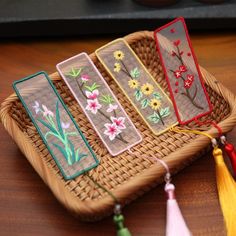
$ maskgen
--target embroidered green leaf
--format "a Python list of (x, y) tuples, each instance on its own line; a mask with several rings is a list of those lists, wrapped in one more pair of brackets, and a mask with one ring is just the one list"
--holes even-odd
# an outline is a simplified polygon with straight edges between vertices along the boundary
[(74, 77), (72, 78), (77, 78), (80, 74), (83, 68), (82, 67), (78, 69), (74, 68), (70, 68), (72, 69), (66, 74), (69, 76)]
[(156, 124), (157, 123), (160, 121), (160, 117), (159, 117), (158, 113), (154, 112), (153, 114), (147, 117), (148, 119), (149, 120)]
[(68, 157), (66, 152), (63, 147), (62, 147), (59, 145), (55, 143), (52, 143), (52, 145), (56, 147), (62, 154), (67, 161), (68, 161)]
[(87, 156), (87, 154), (81, 153), (79, 153), (79, 148), (76, 152), (76, 161), (79, 161), (83, 158)]
[(158, 92), (154, 92), (153, 95), (153, 97), (157, 99), (161, 99), (161, 96)]
[(59, 110), (59, 103), (57, 100), (56, 107), (56, 118), (58, 130), (62, 138), (64, 139), (64, 134), (61, 124)]
[(68, 140), (68, 141), (70, 148), (72, 155), (71, 153), (71, 158), (68, 159), (68, 163), (69, 165), (73, 165), (76, 161), (76, 155), (75, 151), (74, 146), (70, 140)]
[(85, 88), (86, 88), (91, 92), (92, 92), (96, 89), (100, 87), (100, 84), (99, 86), (96, 82), (94, 83), (90, 86), (85, 86)]
[(49, 124), (43, 120), (39, 118), (40, 119), (36, 119), (41, 123), (51, 131), (53, 131), (51, 132), (57, 134), (57, 130), (55, 129)]
[(170, 108), (168, 107), (164, 108), (163, 107), (160, 111), (161, 118), (162, 117), (168, 117), (166, 116), (170, 115)]
[(141, 90), (136, 90), (134, 94), (135, 97), (137, 101), (141, 101), (140, 100), (143, 96), (143, 92), (142, 94)]
[(115, 101), (114, 100), (111, 95), (107, 94), (109, 95), (102, 95), (102, 98), (101, 96), (100, 101), (105, 103), (106, 104), (111, 104)]
[(139, 77), (140, 76), (140, 72), (138, 68), (136, 66), (134, 69), (130, 71), (130, 74), (133, 79), (134, 77), (134, 79)]
[(142, 100), (141, 103), (142, 107), (140, 108), (144, 109), (150, 104), (150, 100), (146, 98)]

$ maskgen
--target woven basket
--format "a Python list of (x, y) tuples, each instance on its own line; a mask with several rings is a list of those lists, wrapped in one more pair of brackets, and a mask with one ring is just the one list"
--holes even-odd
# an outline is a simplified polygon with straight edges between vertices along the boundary
[[(159, 158), (163, 158), (170, 168), (172, 173), (176, 173), (192, 162), (206, 152), (209, 148), (210, 140), (204, 136), (200, 136), (192, 134), (178, 134), (170, 131), (156, 137), (147, 127), (137, 113), (132, 107), (113, 80), (109, 76), (94, 54), (89, 55), (99, 70), (106, 80), (131, 119), (139, 130), (143, 137), (143, 141), (133, 148), (134, 156), (125, 152), (116, 157), (111, 157), (88, 121), (86, 117), (63, 81), (56, 72), (49, 76), (55, 85), (76, 121), (85, 135), (100, 161), (100, 165), (96, 168), (89, 172), (93, 177), (97, 181), (113, 192), (120, 200), (123, 205), (127, 204), (158, 184), (163, 181), (164, 169), (157, 163), (146, 158), (147, 155), (154, 155)], [(43, 142), (25, 111), (17, 96), (13, 94), (2, 103), (0, 114), (1, 120), (6, 129), (13, 138), (30, 163), (49, 187), (59, 201), (67, 208), (77, 215), (81, 219), (87, 221), (93, 221), (98, 220), (112, 213), (114, 204), (111, 197), (96, 187), (87, 176), (80, 176), (73, 180), (65, 181), (60, 173), (58, 168), (50, 155)], [(214, 107), (212, 114), (203, 119), (212, 119), (218, 122), (224, 133), (230, 131), (236, 123), (236, 100), (234, 95), (205, 70), (201, 69), (211, 101)], [(152, 32), (143, 31), (128, 35), (125, 39), (137, 54), (157, 81), (164, 89), (168, 94), (167, 87), (156, 50)], [(216, 137), (217, 131), (213, 128), (206, 131)]]

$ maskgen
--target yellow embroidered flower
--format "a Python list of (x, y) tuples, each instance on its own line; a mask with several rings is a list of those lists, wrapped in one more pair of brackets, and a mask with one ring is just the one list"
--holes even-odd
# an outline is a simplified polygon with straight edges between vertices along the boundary
[(128, 81), (128, 84), (130, 88), (134, 89), (138, 88), (139, 84), (139, 82), (137, 80), (133, 79), (132, 79)]
[(116, 50), (118, 51), (115, 51), (113, 55), (114, 55), (115, 59), (119, 60), (123, 60), (124, 56), (124, 53), (120, 50)]
[(153, 92), (154, 88), (152, 84), (147, 83), (143, 85), (142, 84), (141, 91), (144, 93), (142, 94), (149, 95)]
[(161, 105), (161, 101), (155, 98), (151, 100), (150, 105), (153, 110), (155, 110), (159, 109)]
[(115, 63), (114, 66), (114, 72), (119, 72), (121, 69), (121, 65), (119, 63)]

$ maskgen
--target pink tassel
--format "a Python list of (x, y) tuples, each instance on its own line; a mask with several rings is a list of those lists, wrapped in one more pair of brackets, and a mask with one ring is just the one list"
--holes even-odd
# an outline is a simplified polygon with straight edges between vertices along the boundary
[(166, 232), (166, 236), (190, 236), (192, 235), (187, 226), (184, 219), (177, 202), (175, 196), (175, 187), (174, 185), (170, 183), (166, 183), (165, 188), (165, 190), (167, 194), (167, 217)]

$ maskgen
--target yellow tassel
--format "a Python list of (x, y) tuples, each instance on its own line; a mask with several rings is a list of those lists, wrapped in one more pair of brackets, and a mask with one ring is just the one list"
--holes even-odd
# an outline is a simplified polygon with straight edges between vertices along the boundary
[(236, 236), (236, 222), (235, 224), (236, 216), (236, 184), (234, 180), (228, 170), (223, 158), (222, 151), (222, 150), (216, 147), (215, 147), (213, 151), (213, 155), (215, 160), (216, 166), (216, 173), (217, 185), (219, 196), (221, 207), (224, 217), (226, 225), (227, 231), (227, 235), (230, 236)]
[(218, 192), (220, 203), (224, 218), (227, 230), (227, 236), (236, 236), (236, 222), (235, 224), (236, 216), (236, 185), (235, 181), (232, 177), (224, 161), (224, 159), (222, 153), (222, 149), (218, 148), (216, 140), (209, 134), (205, 132), (203, 132), (196, 130), (191, 130), (179, 129), (175, 127), (171, 129), (171, 130), (178, 133), (193, 133), (202, 135), (206, 136), (211, 139), (212, 142), (214, 147), (213, 154), (216, 166), (216, 177)]

